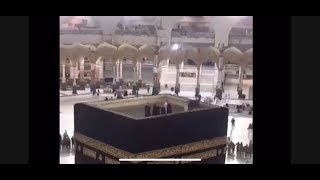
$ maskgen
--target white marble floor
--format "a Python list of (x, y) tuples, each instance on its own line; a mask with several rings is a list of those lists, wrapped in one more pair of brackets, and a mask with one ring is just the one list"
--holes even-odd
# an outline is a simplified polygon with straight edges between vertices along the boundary
[[(87, 94), (87, 88), (84, 92), (74, 96), (60, 96), (60, 134), (63, 134), (66, 129), (70, 137), (72, 136), (74, 129), (74, 125), (73, 121), (74, 119), (73, 108), (75, 103), (96, 101), (99, 100), (104, 100), (107, 95), (109, 98), (113, 97), (113, 94), (105, 94), (101, 93), (100, 96), (94, 96), (91, 94)], [(252, 139), (252, 134), (250, 131), (248, 136), (247, 126), (252, 122), (252, 116), (245, 115), (239, 114), (233, 114), (234, 110), (230, 110), (229, 122), (228, 129), (228, 135), (234, 143), (239, 142), (237, 141), (243, 142), (244, 145), (248, 143), (251, 137)], [(60, 164), (74, 164), (74, 154), (71, 152), (60, 152)], [(227, 156), (226, 160), (226, 164), (239, 164), (252, 163), (252, 159), (241, 159)], [(235, 99), (231, 95), (231, 99), (228, 104), (235, 104), (248, 103), (247, 101), (243, 101)], [(194, 97), (194, 92), (189, 91), (187, 92), (180, 92), (179, 95), (187, 97)], [(212, 92), (201, 92), (202, 97), (212, 96)], [(235, 120), (235, 126), (236, 127), (232, 128), (230, 121), (233, 116)], [(148, 94), (146, 90), (140, 90), (139, 94)], [(164, 90), (160, 93), (170, 93), (170, 90)], [(226, 103), (222, 100), (218, 105), (223, 105)], [(249, 101), (251, 105), (253, 101)], [(100, 92), (103, 92), (101, 88)], [(69, 92), (63, 94), (69, 94)]]

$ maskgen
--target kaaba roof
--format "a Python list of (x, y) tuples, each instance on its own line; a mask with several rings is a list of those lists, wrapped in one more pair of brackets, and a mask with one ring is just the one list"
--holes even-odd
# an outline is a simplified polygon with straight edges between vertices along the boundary
[[(113, 99), (106, 101), (100, 101), (85, 103), (84, 104), (101, 109), (107, 111), (112, 112), (124, 116), (137, 120), (149, 118), (144, 116), (144, 108), (146, 105), (151, 106), (157, 105), (159, 107), (163, 107), (165, 102), (172, 105), (173, 109), (172, 114), (182, 113), (187, 112), (213, 108), (219, 108), (219, 106), (210, 105), (205, 103), (198, 103), (197, 99), (191, 99), (183, 97), (166, 94), (159, 95), (155, 95), (135, 97), (131, 98), (119, 99)], [(170, 114), (166, 114), (164, 115), (158, 115), (161, 116), (171, 115)]]

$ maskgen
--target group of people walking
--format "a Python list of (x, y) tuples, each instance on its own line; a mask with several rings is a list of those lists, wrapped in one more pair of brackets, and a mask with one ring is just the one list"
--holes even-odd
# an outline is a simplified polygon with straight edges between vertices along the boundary
[(62, 137), (60, 133), (60, 149), (65, 150), (69, 150), (74, 149), (74, 137), (72, 136), (70, 140), (69, 134), (68, 136), (66, 129)]
[(97, 93), (97, 96), (101, 95), (100, 94), (100, 90), (98, 89), (99, 90), (95, 89), (94, 89), (93, 88), (92, 93), (94, 97)]
[(232, 134), (233, 129), (234, 131), (235, 124), (235, 120), (233, 117), (231, 120), (231, 128), (230, 137), (228, 137), (227, 140), (227, 154), (233, 156), (236, 152), (237, 158), (243, 157), (246, 158), (251, 158), (253, 151), (253, 140), (252, 135), (253, 127), (253, 123), (250, 123), (247, 129), (248, 129), (248, 136), (249, 144), (243, 145), (243, 142), (238, 142), (236, 143), (231, 140)]
[[(236, 144), (230, 140), (230, 137), (228, 137), (227, 145), (228, 155), (234, 155), (236, 153), (237, 157), (242, 157), (246, 158), (247, 157), (251, 158), (253, 151), (253, 141), (250, 141), (248, 146), (248, 144), (247, 143), (244, 147), (243, 142), (237, 142)], [(236, 149), (236, 152), (235, 151)]]

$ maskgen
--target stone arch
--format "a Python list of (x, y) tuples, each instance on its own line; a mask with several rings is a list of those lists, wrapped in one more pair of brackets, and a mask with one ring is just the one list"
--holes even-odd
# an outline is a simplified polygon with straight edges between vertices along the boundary
[(230, 47), (226, 49), (225, 49), (223, 53), (224, 60), (225, 64), (234, 64), (238, 65), (241, 64), (243, 57), (242, 59), (243, 54), (238, 48), (234, 47)]
[(138, 61), (142, 63), (145, 63), (147, 61), (151, 61), (153, 63), (155, 53), (156, 55), (156, 50), (157, 50), (154, 46), (145, 44), (146, 45), (142, 45), (138, 50)]
[(185, 66), (186, 65), (187, 65), (199, 67), (201, 65), (200, 52), (198, 48), (193, 47), (189, 46), (190, 47), (183, 47), (181, 48), (185, 48), (185, 57), (183, 61)]
[(252, 65), (253, 63), (253, 49), (251, 48), (249, 49), (243, 53), (243, 60), (246, 66), (247, 65)]
[(173, 62), (172, 61), (171, 59), (170, 61), (170, 53), (171, 47), (167, 45), (165, 46), (160, 47), (160, 48), (158, 52), (158, 57), (157, 66), (159, 66), (160, 62), (163, 61), (167, 61), (169, 58), (169, 61)]
[(102, 58), (107, 59), (113, 61), (113, 62), (116, 61), (117, 51), (117, 47), (105, 42), (99, 45), (98, 46), (96, 50), (96, 58), (100, 57), (104, 57)]
[(128, 59), (132, 60), (135, 64), (137, 62), (138, 54), (138, 49), (135, 47), (127, 43), (125, 43), (121, 45), (118, 48), (117, 52), (117, 56), (119, 60)]

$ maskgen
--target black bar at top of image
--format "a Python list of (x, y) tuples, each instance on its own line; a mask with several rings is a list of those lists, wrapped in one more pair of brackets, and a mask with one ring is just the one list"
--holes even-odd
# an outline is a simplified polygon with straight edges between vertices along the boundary
[(30, 16), (30, 78), (30, 97), (31, 101), (30, 108), (30, 144), (29, 163), (34, 164), (59, 164), (59, 16)]

